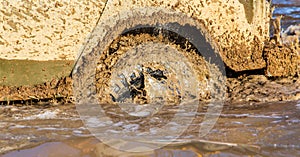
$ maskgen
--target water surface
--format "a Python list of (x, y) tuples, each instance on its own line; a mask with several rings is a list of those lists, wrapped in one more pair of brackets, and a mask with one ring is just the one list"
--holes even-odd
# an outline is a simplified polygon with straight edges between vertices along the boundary
[[(149, 152), (145, 152), (137, 154), (133, 153), (128, 153), (116, 150), (104, 144), (98, 139), (94, 137), (82, 123), (77, 113), (74, 105), (56, 106), (51, 107), (42, 110), (35, 107), (11, 107), (9, 106), (1, 107), (1, 111), (6, 110), (7, 114), (1, 117), (1, 122), (0, 145), (3, 157), (12, 157), (21, 156), (25, 157), (40, 156), (70, 156), (87, 157), (112, 155), (117, 156), (155, 156), (159, 157), (170, 156), (182, 157), (189, 156), (239, 156), (243, 155), (266, 156), (300, 156), (300, 101), (295, 101), (291, 102), (283, 102), (247, 105), (225, 106), (219, 119), (208, 135), (199, 138), (199, 129), (203, 120), (203, 116), (206, 112), (200, 109), (196, 114), (186, 113), (177, 115), (183, 119), (192, 115), (195, 115), (193, 123), (189, 124), (189, 128), (174, 142), (166, 146)], [(139, 120), (125, 116), (121, 119), (110, 122), (106, 128), (111, 129), (117, 125), (121, 127), (123, 132), (129, 131), (138, 132), (128, 125), (137, 126), (142, 130), (147, 128), (152, 129), (156, 128), (153, 124), (145, 119), (141, 118)], [(171, 138), (163, 135), (161, 139), (152, 141), (151, 144), (160, 145), (167, 141)], [(153, 121), (165, 122), (164, 116), (154, 116)], [(109, 107), (111, 115), (123, 115), (117, 110), (113, 111), (113, 107)], [(175, 129), (182, 126), (173, 123)], [(173, 112), (177, 108), (168, 108)], [(132, 146), (135, 147), (140, 146), (144, 143)], [(136, 134), (136, 136), (144, 136)]]

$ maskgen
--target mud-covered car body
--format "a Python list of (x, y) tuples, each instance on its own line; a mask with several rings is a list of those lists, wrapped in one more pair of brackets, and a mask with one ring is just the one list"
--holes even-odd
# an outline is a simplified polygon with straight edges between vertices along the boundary
[(145, 0), (141, 1), (131, 0), (115, 0), (101, 1), (95, 0), (73, 1), (39, 1), (26, 0), (22, 1), (4, 1), (0, 3), (0, 16), (3, 21), (0, 25), (0, 50), (1, 68), (0, 70), (1, 84), (8, 85), (31, 85), (49, 81), (56, 77), (68, 76), (72, 70), (73, 65), (89, 40), (94, 29), (97, 24), (104, 21), (110, 26), (127, 12), (134, 10), (142, 10), (146, 8), (157, 8), (171, 12), (182, 14), (199, 22), (205, 30), (209, 37), (215, 44), (219, 54), (226, 65), (234, 71), (242, 71), (266, 68), (267, 64), (263, 50), (265, 44), (269, 39), (270, 15), (270, 2), (263, 0), (202, 0), (198, 1), (182, 0)]

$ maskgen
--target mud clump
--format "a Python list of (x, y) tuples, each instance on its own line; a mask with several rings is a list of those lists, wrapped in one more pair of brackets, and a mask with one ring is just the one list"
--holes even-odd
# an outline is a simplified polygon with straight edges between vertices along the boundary
[(288, 76), (292, 76), (299, 75), (300, 73), (300, 50), (299, 46), (295, 45), (287, 46), (279, 46), (275, 44), (271, 43), (265, 48), (265, 56), (267, 63), (266, 75), (269, 76), (277, 77)]
[(274, 35), (273, 36), (270, 41), (265, 45), (264, 52), (264, 57), (266, 61), (267, 65), (266, 71), (266, 75), (270, 77), (274, 77), (291, 76), (300, 75), (300, 25), (291, 26), (287, 28), (284, 32), (281, 32), (280, 22), (280, 18), (275, 21), (280, 24), (274, 25), (275, 31)]
[(249, 103), (268, 102), (285, 101), (300, 100), (300, 78), (298, 77), (279, 78), (275, 78), (271, 79), (263, 75), (248, 75), (250, 76), (245, 76), (237, 78), (227, 78), (227, 101), (234, 103), (243, 103), (247, 102)]

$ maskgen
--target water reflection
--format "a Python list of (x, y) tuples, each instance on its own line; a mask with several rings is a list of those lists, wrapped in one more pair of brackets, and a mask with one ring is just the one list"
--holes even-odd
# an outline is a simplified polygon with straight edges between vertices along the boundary
[(99, 157), (107, 156), (114, 157), (164, 157), (168, 156), (173, 157), (181, 157), (218, 156), (274, 156), (300, 156), (300, 147), (278, 147), (274, 146), (264, 147), (260, 147), (252, 145), (235, 144), (225, 143), (215, 143), (207, 141), (196, 141), (184, 143), (170, 145), (163, 148), (148, 152), (136, 153), (131, 153), (119, 151), (112, 148), (100, 142), (94, 138), (79, 138), (81, 139), (70, 140), (62, 142), (49, 142), (33, 148), (17, 151), (16, 151), (3, 155), (3, 157), (31, 157), (35, 156), (44, 157)]

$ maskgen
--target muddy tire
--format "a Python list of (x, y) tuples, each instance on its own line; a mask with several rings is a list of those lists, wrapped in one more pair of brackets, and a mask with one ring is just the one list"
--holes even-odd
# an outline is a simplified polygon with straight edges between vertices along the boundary
[[(217, 88), (223, 90), (222, 86), (224, 82), (220, 81), (216, 83), (224, 74), (223, 63), (217, 52), (217, 47), (206, 33), (205, 29), (200, 22), (179, 13), (170, 11), (163, 9), (152, 8), (148, 9), (142, 8), (141, 10), (137, 9), (125, 12), (123, 18), (120, 16), (115, 16), (109, 21), (104, 21), (98, 24), (92, 33), (76, 65), (74, 76), (81, 79), (75, 83), (76, 88), (81, 87), (96, 94), (100, 102), (105, 103), (119, 102), (126, 103), (150, 103), (160, 101), (171, 103), (178, 103), (185, 99), (199, 98), (200, 99), (211, 99), (216, 92), (212, 92), (212, 88)], [(166, 91), (157, 95), (161, 88)], [(216, 78), (213, 85), (209, 83)], [(158, 87), (153, 87), (155, 83)], [(81, 80), (85, 80), (83, 84)]]

